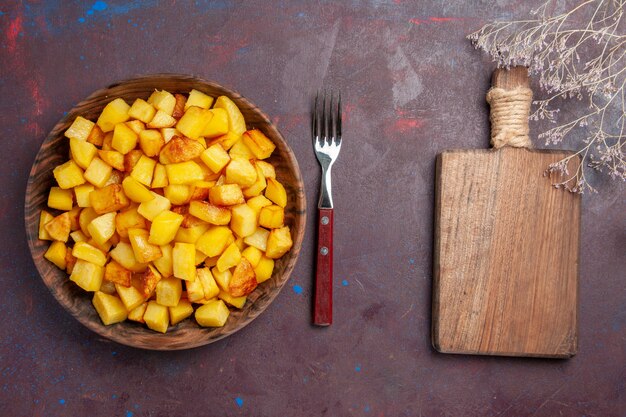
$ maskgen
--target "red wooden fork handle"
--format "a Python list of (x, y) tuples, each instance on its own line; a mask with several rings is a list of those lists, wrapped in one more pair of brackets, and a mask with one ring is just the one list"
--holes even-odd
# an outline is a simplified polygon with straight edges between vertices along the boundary
[(316, 274), (314, 304), (314, 317), (313, 324), (321, 326), (329, 326), (332, 322), (332, 290), (333, 284), (332, 280), (333, 266), (333, 209), (318, 209), (318, 226), (317, 251)]

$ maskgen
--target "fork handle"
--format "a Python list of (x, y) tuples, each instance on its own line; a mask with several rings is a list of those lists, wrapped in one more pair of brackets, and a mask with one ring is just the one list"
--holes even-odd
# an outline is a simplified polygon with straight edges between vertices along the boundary
[(314, 304), (314, 317), (313, 324), (320, 326), (329, 326), (332, 322), (332, 295), (333, 281), (332, 277), (333, 273), (333, 209), (323, 208), (318, 208), (318, 215), (317, 259), (316, 266), (316, 274)]

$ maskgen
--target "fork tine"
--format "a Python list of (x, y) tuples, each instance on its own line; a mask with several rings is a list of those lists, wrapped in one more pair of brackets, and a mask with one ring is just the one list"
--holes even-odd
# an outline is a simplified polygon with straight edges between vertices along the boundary
[(327, 142), (327, 141), (329, 134), (329, 130), (327, 110), (327, 105), (326, 101), (327, 93), (325, 89), (324, 91), (322, 106), (322, 114), (322, 143), (324, 146)]
[(318, 123), (319, 123), (318, 116), (318, 103), (319, 89), (315, 97), (313, 110), (312, 115), (312, 126), (313, 140), (316, 141), (318, 136), (319, 136), (319, 132)]
[(341, 144), (341, 140), (342, 120), (342, 113), (341, 98), (341, 94), (339, 90), (338, 94), (337, 107), (337, 112), (336, 133), (335, 142), (338, 146), (339, 145)]
[(329, 131), (328, 144), (332, 144), (335, 137), (335, 118), (333, 110), (333, 93), (332, 88), (330, 93), (329, 114)]

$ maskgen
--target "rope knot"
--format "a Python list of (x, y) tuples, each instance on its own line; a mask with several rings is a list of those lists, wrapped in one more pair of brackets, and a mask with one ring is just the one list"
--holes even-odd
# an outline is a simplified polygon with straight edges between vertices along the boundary
[(518, 87), (512, 90), (507, 90), (497, 87), (493, 87), (488, 92), (486, 98), (491, 108), (490, 114), (491, 128), (491, 145), (496, 149), (506, 146), (532, 148), (532, 143), (528, 135), (529, 133), (528, 119), (530, 112), (532, 97), (532, 89), (524, 87)]

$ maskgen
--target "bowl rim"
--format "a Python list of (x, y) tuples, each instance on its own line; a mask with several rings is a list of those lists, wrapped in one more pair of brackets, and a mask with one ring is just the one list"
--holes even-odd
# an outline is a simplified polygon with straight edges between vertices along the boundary
[[(24, 202), (24, 222), (30, 254), (39, 276), (45, 286), (60, 305), (80, 323), (98, 335), (120, 344), (139, 349), (162, 351), (185, 350), (207, 345), (223, 339), (243, 329), (264, 312), (276, 298), (288, 281), (298, 260), (306, 228), (306, 197), (305, 186), (298, 162), (293, 151), (280, 130), (258, 106), (237, 91), (214, 81), (205, 79), (197, 76), (179, 73), (149, 73), (120, 80), (96, 90), (77, 103), (56, 122), (39, 146), (29, 173)], [(299, 186), (295, 198), (295, 212), (293, 229), (298, 229), (300, 233), (296, 234), (291, 251), (296, 250), (293, 261), (287, 264), (283, 274), (282, 282), (268, 295), (267, 300), (257, 314), (249, 315), (234, 328), (215, 337), (209, 337), (190, 343), (168, 347), (150, 345), (144, 342), (134, 343), (116, 333), (108, 334), (102, 331), (108, 327), (99, 322), (95, 322), (72, 305), (60, 299), (57, 294), (44, 278), (45, 272), (42, 267), (45, 257), (38, 262), (35, 258), (35, 243), (38, 239), (38, 221), (29, 225), (28, 218), (29, 202), (35, 182), (34, 177), (37, 172), (37, 168), (43, 159), (41, 151), (43, 146), (63, 133), (58, 128), (77, 115), (75, 109), (79, 108), (92, 100), (102, 96), (114, 88), (130, 83), (149, 80), (155, 83), (155, 89), (159, 88), (158, 83), (165, 81), (193, 82), (221, 90), (236, 103), (241, 101), (249, 105), (260, 117), (264, 122), (274, 130), (287, 149), (285, 156), (288, 162), (293, 168), (293, 174)], [(141, 324), (142, 330), (151, 335), (155, 333)], [(128, 324), (127, 319), (120, 324)], [(162, 335), (167, 338), (168, 333)], [(222, 328), (210, 328), (214, 330)]]

